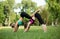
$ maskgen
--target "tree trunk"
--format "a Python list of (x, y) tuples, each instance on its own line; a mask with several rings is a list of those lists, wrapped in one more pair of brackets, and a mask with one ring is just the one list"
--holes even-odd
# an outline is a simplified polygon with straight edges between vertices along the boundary
[(8, 26), (10, 26), (10, 15), (9, 17), (8, 20), (9, 18), (8, 22)]
[(56, 27), (58, 24), (58, 17), (55, 22)]
[(54, 22), (52, 20), (52, 26), (54, 26)]
[(47, 15), (46, 22), (46, 26), (48, 23), (48, 17)]
[(6, 18), (4, 25), (5, 24), (6, 27), (8, 24), (8, 19)]

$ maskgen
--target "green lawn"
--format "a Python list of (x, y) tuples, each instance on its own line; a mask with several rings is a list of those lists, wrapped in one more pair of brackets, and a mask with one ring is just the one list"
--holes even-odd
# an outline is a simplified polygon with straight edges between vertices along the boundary
[(44, 33), (41, 26), (33, 26), (33, 28), (32, 26), (28, 32), (22, 32), (24, 31), (23, 27), (18, 29), (18, 31), (17, 32), (13, 32), (12, 28), (4, 28), (0, 29), (0, 39), (60, 39), (60, 34), (59, 36), (60, 32), (59, 33), (60, 30), (56, 27), (50, 26), (46, 27), (48, 28), (48, 31)]

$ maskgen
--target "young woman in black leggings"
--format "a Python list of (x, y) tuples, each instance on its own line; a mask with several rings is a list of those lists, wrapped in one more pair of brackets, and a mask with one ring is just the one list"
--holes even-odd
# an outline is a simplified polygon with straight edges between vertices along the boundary
[[(21, 12), (20, 16), (21, 16), (17, 22), (15, 23), (14, 28), (14, 32), (16, 32), (17, 31), (19, 26), (23, 24), (23, 21), (24, 17), (28, 19), (32, 19), (30, 15), (29, 15), (25, 12)], [(26, 27), (27, 26), (24, 26), (24, 30)]]
[[(33, 18), (32, 18), (33, 20), (32, 20), (32, 23), (29, 21), (27, 25), (27, 28), (25, 29), (25, 32), (28, 31), (31, 24), (33, 24), (36, 17), (41, 25), (42, 25), (44, 32), (46, 32), (47, 31), (46, 24), (44, 22), (40, 14), (38, 13), (40, 11), (38, 10), (35, 12), (33, 13)], [(34, 19), (33, 18), (34, 18)]]

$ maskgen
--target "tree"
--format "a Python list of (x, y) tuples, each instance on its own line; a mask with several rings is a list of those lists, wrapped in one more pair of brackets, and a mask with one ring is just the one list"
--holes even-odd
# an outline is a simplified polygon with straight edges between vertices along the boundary
[(58, 20), (60, 17), (60, 11), (59, 13), (60, 9), (59, 5), (60, 6), (59, 3), (60, 4), (60, 3), (57, 2), (59, 1), (55, 0), (47, 0), (48, 6), (49, 4), (48, 9), (51, 14), (52, 18), (52, 24), (56, 25), (58, 21)]
[(4, 26), (6, 22), (9, 26), (10, 22), (14, 22), (14, 21), (16, 17), (16, 15), (13, 10), (14, 5), (15, 1), (16, 0), (7, 0), (0, 2), (0, 24), (1, 22)]
[(30, 11), (34, 11), (37, 6), (35, 2), (30, 1), (32, 0), (27, 1), (29, 0), (22, 0), (21, 4), (22, 10), (26, 10), (24, 11), (28, 13), (28, 14), (32, 12)]
[[(1, 17), (0, 22), (1, 23), (4, 25), (6, 23), (4, 22), (8, 23), (9, 26), (10, 21), (10, 17), (11, 15), (9, 14), (13, 12), (14, 0), (7, 0), (0, 2), (1, 7), (0, 5), (0, 19)], [(7, 19), (7, 22), (6, 21)]]
[(0, 2), (0, 23), (3, 23), (3, 21), (5, 17), (4, 13), (3, 12), (3, 2)]

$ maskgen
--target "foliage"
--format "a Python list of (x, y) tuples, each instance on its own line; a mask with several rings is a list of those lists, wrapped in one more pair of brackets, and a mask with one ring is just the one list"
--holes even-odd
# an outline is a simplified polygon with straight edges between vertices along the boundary
[(30, 13), (31, 15), (31, 11), (34, 11), (37, 6), (35, 2), (30, 1), (32, 0), (27, 1), (29, 0), (22, 0), (21, 4), (22, 10), (23, 10), (29, 14)]
[(0, 2), (0, 23), (2, 23), (5, 17), (4, 13), (3, 12), (3, 2)]
[[(47, 0), (48, 6), (48, 11), (49, 11), (52, 18), (51, 19), (54, 23), (58, 22), (59, 19), (60, 21), (60, 3), (58, 1), (60, 0), (56, 1), (58, 0)], [(58, 19), (58, 20), (57, 21), (57, 19)]]

